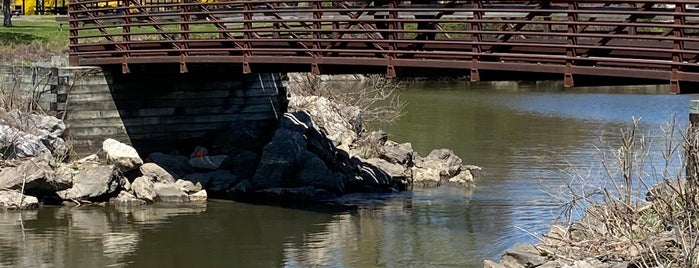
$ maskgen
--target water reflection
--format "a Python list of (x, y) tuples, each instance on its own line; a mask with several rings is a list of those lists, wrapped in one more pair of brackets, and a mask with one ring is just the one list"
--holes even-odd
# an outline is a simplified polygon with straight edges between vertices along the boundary
[[(369, 267), (436, 266), (481, 267), (483, 259), (494, 259), (516, 243), (534, 241), (528, 233), (544, 233), (558, 211), (554, 192), (570, 179), (562, 171), (578, 169), (590, 172), (599, 171), (599, 135), (615, 136), (634, 117), (642, 117), (643, 132), (654, 139), (661, 136), (660, 125), (674, 114), (679, 122), (686, 123), (689, 100), (698, 97), (690, 95), (670, 95), (662, 88), (617, 87), (564, 89), (560, 83), (475, 83), (453, 82), (416, 84), (402, 96), (409, 101), (406, 116), (386, 130), (399, 142), (408, 141), (424, 156), (433, 148), (451, 148), (467, 162), (485, 167), (474, 189), (449, 188), (423, 189), (389, 195), (350, 195), (338, 201), (340, 205), (292, 208), (213, 201), (197, 206), (150, 206), (130, 208), (94, 207), (63, 208), (48, 207), (28, 212), (0, 212), (0, 266), (19, 267), (277, 267)], [(656, 155), (650, 161), (658, 161), (660, 156)]]

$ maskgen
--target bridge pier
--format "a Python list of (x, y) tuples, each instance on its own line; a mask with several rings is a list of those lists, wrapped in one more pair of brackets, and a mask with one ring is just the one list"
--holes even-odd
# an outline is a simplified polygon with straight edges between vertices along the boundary
[(123, 74), (119, 68), (73, 67), (54, 69), (59, 82), (51, 88), (56, 94), (55, 112), (64, 117), (69, 128), (68, 133), (73, 146), (74, 156), (82, 156), (97, 152), (105, 138), (113, 138), (132, 145), (143, 155), (155, 151), (189, 150), (197, 145), (208, 145), (217, 131), (230, 128), (232, 123), (238, 120), (246, 121), (264, 129), (276, 127), (276, 120), (286, 109), (286, 90), (282, 84), (280, 73), (252, 74), (241, 76), (231, 74), (222, 69), (204, 66), (198, 69), (190, 67), (188, 73), (175, 75), (166, 73), (137, 73)]

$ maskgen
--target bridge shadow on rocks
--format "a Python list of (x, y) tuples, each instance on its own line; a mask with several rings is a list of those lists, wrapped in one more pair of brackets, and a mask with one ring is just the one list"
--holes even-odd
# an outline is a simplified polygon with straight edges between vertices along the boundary
[(325, 134), (315, 127), (309, 114), (303, 111), (283, 114), (270, 140), (268, 142), (255, 126), (242, 121), (233, 122), (229, 129), (221, 131), (208, 146), (211, 150), (198, 146), (190, 156), (174, 154), (151, 153), (146, 161), (155, 163), (175, 177), (201, 186), (208, 192), (210, 197), (228, 199), (247, 202), (285, 204), (324, 201), (329, 201), (343, 194), (362, 192), (384, 192), (404, 190), (407, 186), (404, 180), (395, 180), (385, 172), (375, 166), (352, 157), (346, 152), (335, 147), (333, 143)]

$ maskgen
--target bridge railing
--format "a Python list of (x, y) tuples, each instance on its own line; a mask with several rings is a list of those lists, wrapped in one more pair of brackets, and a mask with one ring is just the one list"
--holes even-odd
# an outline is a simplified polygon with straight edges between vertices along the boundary
[[(573, 86), (573, 75), (613, 76), (668, 80), (675, 84), (684, 81), (699, 82), (696, 65), (699, 58), (699, 3), (693, 0), (640, 0), (574, 1), (566, 0), (534, 1), (506, 0), (483, 1), (465, 0), (432, 1), (428, 0), (398, 1), (329, 1), (249, 0), (245, 1), (143, 0), (102, 1), (98, 0), (70, 0), (70, 62), (81, 65), (119, 64), (126, 73), (133, 64), (178, 63), (182, 72), (186, 72), (189, 64), (214, 62), (240, 64), (244, 73), (268, 70), (311, 71), (316, 73), (333, 72), (385, 72), (387, 76), (406, 75), (396, 70), (414, 68), (461, 69), (474, 80), (479, 80), (481, 70), (525, 71), (563, 74), (567, 86)], [(346, 69), (354, 66), (366, 67), (361, 69)]]

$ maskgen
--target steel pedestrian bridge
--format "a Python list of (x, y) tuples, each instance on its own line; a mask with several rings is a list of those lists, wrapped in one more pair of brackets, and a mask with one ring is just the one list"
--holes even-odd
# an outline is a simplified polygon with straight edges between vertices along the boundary
[(69, 9), (70, 39), (70, 60), (73, 65), (115, 66), (125, 73), (157, 69), (173, 73), (185, 73), (205, 65), (231, 69), (233, 73), (286, 72), (304, 71), (319, 74), (352, 73), (382, 73), (389, 77), (442, 75), (469, 76), (471, 80), (494, 79), (506, 80), (512, 76), (544, 76), (563, 79), (566, 87), (597, 80), (603, 84), (631, 80), (669, 83), (673, 92), (688, 92), (690, 84), (699, 82), (699, 3), (695, 0), (547, 0), (537, 1), (503, 0), (483, 1), (467, 0), (357, 1), (321, 0), (296, 1), (290, 0), (126, 0), (114, 1), (92, 0), (70, 0)]

